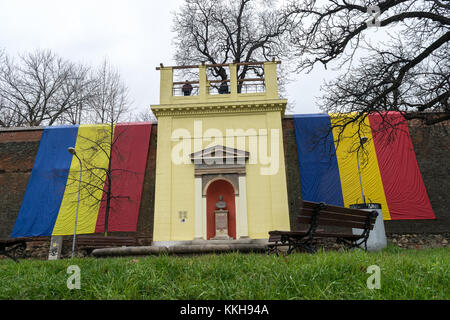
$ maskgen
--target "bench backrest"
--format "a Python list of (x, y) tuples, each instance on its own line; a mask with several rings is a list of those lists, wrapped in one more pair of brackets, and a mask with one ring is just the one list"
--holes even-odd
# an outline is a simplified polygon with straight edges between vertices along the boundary
[(79, 246), (113, 246), (132, 245), (136, 245), (136, 238), (132, 237), (109, 236), (108, 237), (93, 235), (78, 235), (76, 241)]
[[(331, 226), (355, 228), (365, 229), (367, 218), (370, 212), (370, 211), (342, 207), (324, 204), (322, 209), (320, 211), (317, 220), (317, 226)], [(315, 202), (303, 201), (303, 205), (297, 218), (297, 222), (305, 224), (311, 224), (315, 209), (320, 204)], [(373, 215), (370, 220), (370, 230), (373, 229), (378, 213), (376, 211), (372, 211)]]

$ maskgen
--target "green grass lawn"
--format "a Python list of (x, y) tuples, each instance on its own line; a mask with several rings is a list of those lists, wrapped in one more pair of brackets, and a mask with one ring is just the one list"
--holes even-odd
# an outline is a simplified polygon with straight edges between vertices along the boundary
[[(418, 250), (406, 250), (391, 246), (379, 253), (367, 253), (359, 250), (338, 252), (319, 252), (313, 255), (298, 253), (286, 257), (260, 254), (241, 254), (237, 253), (189, 257), (159, 256), (99, 259), (89, 258), (53, 261), (22, 260), (17, 264), (8, 259), (0, 259), (0, 299), (228, 299), (376, 299), (450, 299), (450, 248), (442, 248)], [(81, 271), (81, 289), (69, 290), (66, 285), (68, 277), (67, 268), (71, 265), (78, 265)], [(381, 289), (368, 289), (366, 282), (370, 274), (365, 272), (370, 265), (378, 265), (381, 270)]]

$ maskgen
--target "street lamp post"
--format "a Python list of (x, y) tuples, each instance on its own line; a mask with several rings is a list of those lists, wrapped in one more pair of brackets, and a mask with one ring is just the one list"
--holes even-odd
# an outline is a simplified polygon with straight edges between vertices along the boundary
[[(362, 196), (363, 203), (366, 204), (365, 198), (363, 190), (361, 174), (360, 166), (359, 161), (359, 152), (360, 148), (358, 148), (357, 153), (357, 159), (358, 171), (360, 183), (361, 192)], [(361, 148), (368, 140), (368, 138), (364, 136), (365, 137), (361, 137), (360, 142), (360, 143)]]
[(71, 147), (69, 147), (68, 150), (68, 152), (75, 156), (76, 156), (79, 161), (80, 165), (80, 174), (78, 192), (77, 205), (76, 209), (76, 213), (75, 222), (73, 239), (72, 250), (72, 259), (74, 258), (74, 254), (76, 241), (76, 236), (77, 224), (78, 214), (80, 195), (81, 182), (82, 174), (82, 164), (80, 159), (76, 153), (75, 148)]

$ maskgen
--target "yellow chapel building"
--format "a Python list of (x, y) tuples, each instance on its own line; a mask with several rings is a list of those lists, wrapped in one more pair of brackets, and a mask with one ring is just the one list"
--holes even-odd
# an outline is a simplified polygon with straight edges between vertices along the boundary
[[(290, 230), (282, 128), (282, 118), (285, 112), (287, 100), (279, 98), (277, 75), (277, 62), (235, 63), (223, 65), (229, 72), (229, 80), (207, 80), (207, 68), (217, 66), (205, 64), (193, 66), (160, 67), (160, 104), (150, 106), (158, 121), (153, 244), (160, 245), (176, 244), (181, 241), (206, 240), (212, 243), (216, 240), (268, 239), (270, 230)], [(237, 79), (237, 68), (251, 64), (264, 68), (264, 78), (254, 79)], [(189, 67), (198, 77), (198, 81), (174, 82), (174, 71)]]

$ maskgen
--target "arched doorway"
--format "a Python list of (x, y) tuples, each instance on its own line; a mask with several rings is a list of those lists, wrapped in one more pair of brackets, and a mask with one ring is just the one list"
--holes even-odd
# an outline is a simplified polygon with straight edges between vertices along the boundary
[(236, 224), (235, 201), (235, 192), (232, 184), (226, 180), (220, 179), (212, 182), (208, 187), (206, 192), (207, 208), (207, 241), (215, 236), (215, 216), (216, 204), (219, 200), (219, 197), (222, 196), (227, 205), (225, 209), (228, 210), (228, 234), (231, 238), (236, 239)]

